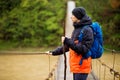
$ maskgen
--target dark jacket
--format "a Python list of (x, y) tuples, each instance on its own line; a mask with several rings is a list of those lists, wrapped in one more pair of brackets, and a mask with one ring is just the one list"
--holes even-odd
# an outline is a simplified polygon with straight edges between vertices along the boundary
[[(82, 55), (86, 54), (92, 45), (93, 41), (93, 32), (91, 28), (89, 27), (84, 29), (83, 33), (84, 35), (82, 39), (82, 42), (80, 42), (77, 44), (74, 43), (74, 41), (78, 40), (78, 36), (80, 35), (80, 30), (85, 26), (93, 24), (92, 23), (92, 21), (87, 15), (85, 16), (81, 19), (79, 23), (73, 23), (74, 29), (72, 33), (72, 34), (71, 38), (67, 38), (67, 36), (64, 41), (64, 50), (65, 52), (69, 51), (69, 47), (70, 48), (76, 52), (77, 54), (81, 54)], [(63, 54), (63, 46), (60, 47), (53, 51), (52, 52), (53, 55), (58, 55)]]

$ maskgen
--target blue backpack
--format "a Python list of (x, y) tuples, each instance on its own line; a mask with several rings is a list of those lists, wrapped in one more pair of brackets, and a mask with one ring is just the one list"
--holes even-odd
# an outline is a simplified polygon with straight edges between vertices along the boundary
[(94, 39), (93, 43), (89, 51), (83, 56), (81, 57), (83, 57), (80, 62), (80, 66), (82, 63), (83, 59), (87, 58), (91, 56), (92, 59), (96, 59), (101, 57), (103, 53), (104, 49), (103, 48), (103, 40), (102, 31), (101, 27), (98, 22), (93, 22), (92, 25), (84, 26), (80, 31), (79, 40), (81, 43), (82, 39), (83, 35), (84, 37), (83, 33), (84, 29), (88, 27), (91, 27), (93, 31)]

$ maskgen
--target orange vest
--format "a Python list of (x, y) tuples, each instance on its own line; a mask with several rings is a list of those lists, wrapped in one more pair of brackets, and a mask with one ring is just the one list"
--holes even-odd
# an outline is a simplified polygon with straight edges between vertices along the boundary
[(88, 59), (83, 59), (82, 65), (79, 64), (82, 57), (82, 56), (77, 54), (74, 50), (70, 49), (69, 52), (70, 50), (70, 59), (69, 57), (70, 61), (70, 71), (74, 73), (90, 73), (91, 69), (91, 64), (92, 60), (91, 57), (87, 58)]

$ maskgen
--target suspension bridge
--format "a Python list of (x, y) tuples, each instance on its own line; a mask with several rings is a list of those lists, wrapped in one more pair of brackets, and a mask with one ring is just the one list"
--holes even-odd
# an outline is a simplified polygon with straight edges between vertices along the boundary
[[(16, 59), (18, 59), (22, 58), (22, 63), (18, 65), (20, 66), (23, 65), (32, 66), (36, 68), (36, 70), (30, 70), (31, 68), (27, 67), (27, 68), (28, 68), (28, 73), (25, 73), (21, 72), (18, 70), (16, 74), (14, 74), (14, 76), (18, 75), (20, 73), (19, 75), (23, 74), (24, 76), (19, 76), (18, 78), (15, 77), (15, 79), (12, 74), (7, 76), (3, 74), (2, 75), (2, 77), (0, 74), (0, 80), (73, 80), (73, 76), (71, 72), (70, 73), (69, 64), (69, 52), (65, 53), (66, 55), (61, 55), (58, 57), (56, 62), (52, 63), (53, 56), (47, 55), (45, 54), (47, 53), (35, 52), (17, 52), (11, 51), (13, 52), (7, 51), (1, 51), (0, 54), (0, 58), (3, 57), (7, 60), (8, 57), (7, 56), (15, 55), (13, 60), (13, 57), (12, 56), (13, 62), (12, 60), (11, 65), (18, 66), (13, 63), (15, 63), (14, 60), (17, 60), (18, 62), (17, 64), (21, 61)], [(103, 54), (102, 58), (98, 59), (92, 60), (92, 71), (89, 75), (87, 79), (88, 80), (120, 80), (120, 62), (119, 64), (120, 58), (120, 51), (110, 50), (112, 49), (106, 49), (105, 47), (106, 53), (107, 54)], [(70, 18), (71, 16), (71, 11), (75, 8), (75, 4), (74, 1), (68, 1), (67, 6), (67, 13), (65, 25), (65, 36), (70, 37), (72, 37), (71, 36), (73, 29), (72, 22)], [(46, 75), (44, 78), (45, 79), (41, 78), (43, 76), (41, 72), (43, 68), (42, 68), (40, 64), (44, 65), (43, 63), (47, 64), (47, 66), (44, 66), (45, 68), (44, 72), (46, 72), (49, 74), (43, 74)], [(3, 67), (0, 67), (0, 72), (1, 74), (3, 72), (4, 63), (0, 61), (0, 65), (3, 66)], [(37, 62), (36, 59), (36, 57), (38, 61), (41, 55), (43, 59), (41, 63)], [(13, 78), (9, 79), (7, 79), (5, 78), (10, 76), (12, 76)], [(29, 59), (26, 59), (21, 56), (26, 56), (24, 55), (28, 55), (26, 58), (29, 58)], [(11, 67), (12, 72), (16, 70), (18, 69), (16, 69)], [(31, 55), (33, 59), (34, 56), (34, 59), (30, 60), (29, 56), (30, 55)], [(65, 67), (65, 56), (67, 60), (66, 61), (67, 65)], [(24, 63), (25, 62), (30, 63), (31, 60), (31, 62), (32, 65)], [(29, 72), (30, 71), (34, 72), (29, 75), (29, 73), (28, 75)], [(6, 68), (8, 68), (7, 66), (10, 65), (11, 64), (6, 64)], [(65, 74), (65, 69), (66, 67), (66, 72)], [(37, 76), (39, 78), (34, 78)], [(4, 69), (7, 71), (9, 71), (9, 70)], [(28, 77), (25, 77), (26, 74)], [(26, 68), (24, 66), (23, 69)], [(19, 57), (17, 56), (22, 55)], [(27, 72), (27, 69), (26, 70), (25, 72)], [(46, 58), (45, 56), (46, 56), (48, 57)], [(38, 67), (35, 67), (36, 65)], [(9, 72), (5, 73), (7, 74)], [(46, 61), (48, 62), (43, 62)], [(35, 66), (33, 66), (34, 64)], [(52, 64), (52, 68), (51, 66)]]

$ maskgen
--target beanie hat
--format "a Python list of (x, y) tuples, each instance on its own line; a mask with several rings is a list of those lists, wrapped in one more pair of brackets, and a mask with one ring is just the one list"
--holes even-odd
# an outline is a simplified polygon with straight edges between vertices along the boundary
[(73, 15), (78, 19), (82, 19), (86, 14), (86, 12), (84, 8), (82, 7), (76, 7), (78, 8), (74, 8), (72, 12)]

